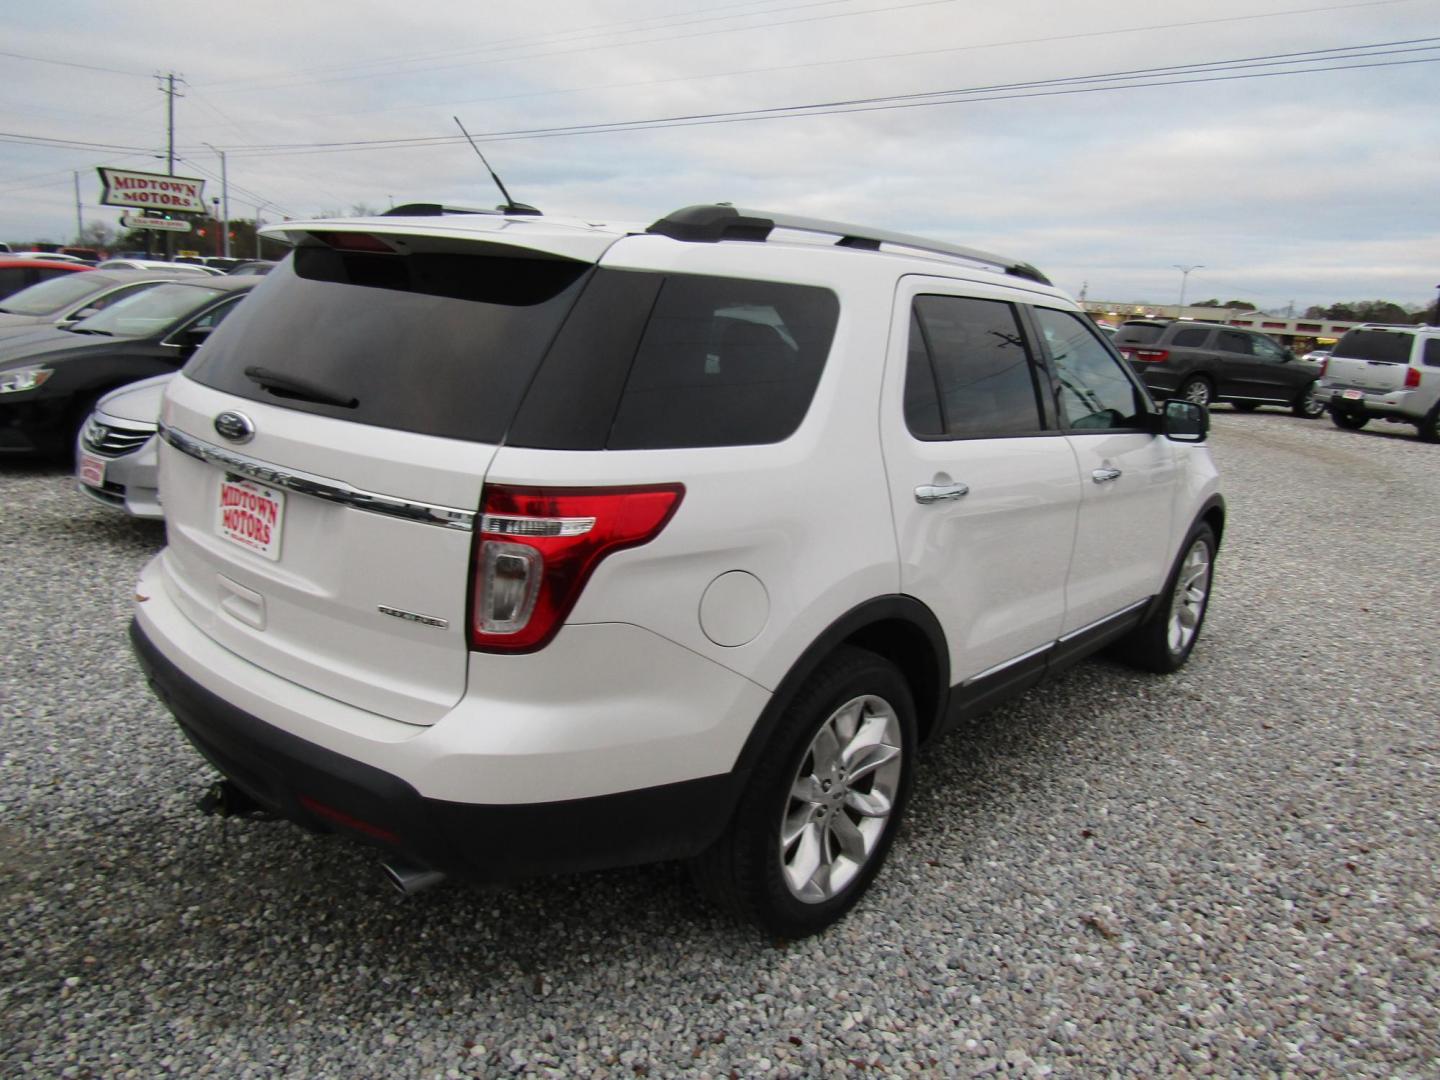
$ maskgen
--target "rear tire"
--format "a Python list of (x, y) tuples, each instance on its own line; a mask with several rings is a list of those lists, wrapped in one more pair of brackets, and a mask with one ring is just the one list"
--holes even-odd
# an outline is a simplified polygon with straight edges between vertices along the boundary
[(1326, 405), (1316, 398), (1317, 383), (1312, 382), (1305, 388), (1292, 406), (1292, 414), (1303, 419), (1317, 419), (1326, 412)]
[(1418, 423), (1418, 436), (1421, 441), (1432, 443), (1440, 442), (1440, 402)]
[(1360, 412), (1337, 409), (1331, 409), (1330, 413), (1333, 423), (1338, 427), (1345, 430), (1357, 431), (1363, 428), (1369, 421), (1369, 417)]
[(1118, 659), (1144, 670), (1164, 674), (1174, 672), (1186, 663), (1198, 640), (1208, 607), (1212, 586), (1214, 561), (1217, 548), (1214, 532), (1208, 525), (1200, 524), (1189, 534), (1162, 593), (1160, 604), (1147, 619), (1116, 644), (1113, 650)]
[(827, 659), (804, 684), (780, 720), (721, 839), (691, 863), (692, 876), (699, 888), (721, 907), (777, 938), (796, 939), (818, 932), (842, 917), (861, 898), (882, 865), (899, 826), (912, 781), (916, 741), (916, 713), (908, 684), (895, 665), (873, 653), (846, 646)]
[(1197, 376), (1186, 380), (1179, 389), (1178, 396), (1193, 403), (1204, 406), (1209, 406), (1213, 398), (1213, 390), (1208, 380)]

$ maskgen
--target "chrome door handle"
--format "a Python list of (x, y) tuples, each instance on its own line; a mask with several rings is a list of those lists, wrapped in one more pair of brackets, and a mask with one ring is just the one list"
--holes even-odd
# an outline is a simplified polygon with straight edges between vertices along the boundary
[(914, 488), (914, 495), (917, 502), (924, 504), (958, 499), (968, 494), (969, 490), (968, 485), (961, 483), (952, 483), (944, 485), (922, 485)]
[(1101, 484), (1113, 481), (1121, 477), (1122, 473), (1121, 469), (1110, 467), (1106, 467), (1092, 470), (1092, 479), (1097, 484)]

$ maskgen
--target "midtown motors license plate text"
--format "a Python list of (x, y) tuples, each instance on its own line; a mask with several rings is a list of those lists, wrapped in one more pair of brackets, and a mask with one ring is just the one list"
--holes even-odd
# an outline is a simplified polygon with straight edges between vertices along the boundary
[(218, 535), (274, 561), (279, 560), (285, 497), (285, 492), (250, 481), (227, 476), (220, 482), (216, 512), (216, 531)]

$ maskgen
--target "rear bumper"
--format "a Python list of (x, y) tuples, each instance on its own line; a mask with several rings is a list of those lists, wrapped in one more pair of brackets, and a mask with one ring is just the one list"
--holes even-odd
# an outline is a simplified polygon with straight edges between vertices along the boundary
[[(1423, 418), (1435, 404), (1436, 395), (1418, 390), (1401, 390), (1384, 392), (1340, 385), (1326, 386), (1322, 385), (1316, 389), (1316, 399), (1335, 409), (1363, 411), (1368, 414), (1416, 422)], [(1362, 396), (1358, 398), (1345, 398), (1346, 391), (1359, 392)]]
[(211, 764), (269, 810), (312, 831), (345, 833), (434, 869), (481, 880), (495, 880), (652, 862), (696, 855), (720, 836), (746, 778), (734, 772), (614, 794), (544, 803), (493, 804), (465, 803), (425, 797), (401, 777), (309, 742), (264, 721), (212, 693), (168, 659), (150, 639), (137, 618), (130, 627), (132, 645), (152, 687), (174, 715), (185, 736)]

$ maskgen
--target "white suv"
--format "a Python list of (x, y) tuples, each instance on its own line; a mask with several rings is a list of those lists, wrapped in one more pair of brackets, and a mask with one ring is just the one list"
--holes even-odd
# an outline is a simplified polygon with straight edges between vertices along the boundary
[(1414, 424), (1422, 441), (1440, 442), (1440, 327), (1367, 324), (1348, 330), (1325, 361), (1315, 399), (1327, 405), (1335, 425), (1348, 430), (1358, 430), (1374, 419)]
[(1031, 267), (979, 251), (822, 221), (705, 205), (632, 228), (508, 213), (292, 222), (277, 227), (296, 247), (172, 382), (163, 404), (161, 469), (170, 545), (142, 571), (132, 635), (143, 666), (193, 744), (227, 777), (207, 800), (213, 810), (261, 809), (388, 848), (391, 877), (408, 890), (450, 873), (486, 879), (692, 857), (697, 879), (724, 904), (776, 935), (801, 936), (836, 920), (865, 891), (894, 839), (921, 746), (947, 728), (1107, 644), (1162, 673), (1184, 663), (1202, 626), (1224, 514), (1201, 406), (1175, 400), (1159, 410), (1091, 321)]

